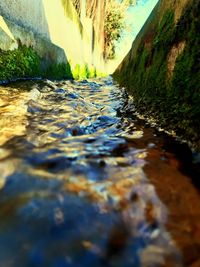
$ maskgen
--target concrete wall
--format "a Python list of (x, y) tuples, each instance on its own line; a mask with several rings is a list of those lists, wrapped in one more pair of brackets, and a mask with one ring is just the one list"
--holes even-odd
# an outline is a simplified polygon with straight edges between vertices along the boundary
[(163, 127), (176, 133), (200, 149), (200, 143), (199, 139), (200, 133), (200, 123), (199, 119), (200, 115), (200, 64), (199, 60), (200, 56), (200, 37), (199, 33), (200, 21), (200, 2), (195, 0), (160, 0), (142, 29), (133, 43), (131, 50), (114, 73), (114, 77), (118, 80), (121, 85), (126, 86), (130, 94), (134, 96), (136, 106), (144, 114), (148, 116), (153, 116), (159, 123)]
[(48, 39), (49, 39), (48, 23), (46, 19), (45, 11), (44, 6), (44, 1), (42, 0), (7, 0), (5, 1), (0, 1), (0, 12), (2, 16), (8, 19), (14, 23), (31, 31), (35, 33), (39, 34)]
[(69, 62), (73, 72), (79, 65), (79, 70), (86, 65), (91, 69), (96, 68), (97, 72), (101, 73), (105, 72), (102, 47), (98, 43), (93, 41), (93, 32), (94, 30), (92, 18), (85, 17), (84, 22), (79, 18), (75, 9), (71, 1), (67, 0), (8, 0), (4, 1), (0, 1), (0, 49), (7, 50), (17, 48), (19, 42), (28, 46), (32, 46), (37, 53), (46, 61), (54, 63), (64, 63)]

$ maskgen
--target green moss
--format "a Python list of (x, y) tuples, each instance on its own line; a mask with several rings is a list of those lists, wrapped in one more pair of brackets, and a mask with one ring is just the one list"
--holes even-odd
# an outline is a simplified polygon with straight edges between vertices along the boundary
[(65, 64), (66, 63), (62, 63), (58, 64), (52, 64), (42, 73), (42, 77), (48, 78), (61, 79), (70, 78), (68, 79), (73, 78), (73, 76), (71, 72), (71, 68), (69, 63)]
[(70, 62), (66, 63), (62, 63), (58, 64), (49, 62), (45, 64), (42, 60), (33, 49), (33, 48), (20, 45), (19, 48), (11, 51), (10, 50), (6, 51), (0, 50), (0, 81), (9, 81), (18, 78), (30, 78), (34, 77), (39, 76), (43, 78), (64, 79), (72, 79), (70, 78), (78, 79), (91, 78), (96, 76), (96, 69), (92, 66), (91, 68), (86, 64), (82, 65), (76, 64), (75, 69), (71, 70)]
[(16, 78), (33, 77), (37, 76), (40, 72), (40, 59), (36, 52), (31, 48), (30, 47), (22, 46), (18, 47), (20, 48), (10, 51), (6, 51), (0, 50), (0, 80), (11, 80)]
[(89, 73), (88, 70), (88, 66), (86, 65), (84, 65), (80, 67), (79, 75), (79, 79), (89, 78), (88, 77)]
[(70, 67), (69, 63), (65, 64), (64, 63), (60, 64), (51, 64), (45, 68), (41, 68), (41, 64), (42, 60), (33, 49), (33, 48), (20, 45), (19, 48), (11, 51), (10, 50), (6, 51), (0, 50), (0, 81), (9, 81), (18, 78), (30, 78), (38, 76), (46, 78), (62, 79), (63, 78), (73, 78)]
[[(180, 128), (190, 133), (194, 139), (198, 139), (200, 132), (200, 120), (199, 122), (200, 114), (200, 48), (200, 35), (199, 37), (200, 17), (198, 11), (200, 7), (200, 3), (196, 3), (194, 6), (190, 5), (186, 10), (181, 19), (182, 25), (180, 22), (180, 32), (177, 31), (177, 38), (179, 41), (186, 40), (186, 46), (183, 52), (177, 59), (170, 86), (170, 91), (169, 98), (172, 103), (171, 113), (177, 120), (180, 125)], [(181, 118), (184, 122), (183, 126), (180, 122)]]
[[(157, 109), (158, 102), (160, 104), (161, 99), (165, 98), (167, 89), (166, 79), (167, 67), (166, 63), (167, 55), (170, 50), (169, 42), (165, 41), (165, 36), (171, 36), (174, 31), (174, 23), (172, 19), (173, 17), (171, 11), (167, 11), (166, 16), (164, 16), (160, 24), (158, 31), (155, 35), (152, 48), (150, 49), (145, 48), (144, 44), (138, 49), (136, 58), (134, 59), (134, 63), (128, 72), (132, 71), (131, 72), (130, 78), (127, 84), (131, 90), (136, 98), (141, 103), (145, 103), (149, 104), (152, 103), (151, 109)], [(162, 32), (163, 28), (170, 20), (170, 27), (167, 27), (164, 32)], [(127, 79), (127, 74), (125, 74), (123, 79)]]
[(78, 65), (77, 63), (75, 67), (72, 71), (72, 72), (74, 79), (79, 79), (80, 67), (79, 63)]
[(165, 48), (162, 46), (166, 46), (168, 47), (173, 42), (175, 30), (174, 16), (174, 12), (171, 10), (167, 10), (162, 19), (158, 27), (157, 33), (154, 39), (153, 44), (154, 48), (156, 49), (161, 48), (161, 49)]
[(87, 63), (85, 66), (86, 74), (86, 78), (91, 78), (95, 77), (95, 68), (91, 66), (90, 68)]
[[(114, 76), (121, 84), (127, 86), (130, 93), (134, 95), (138, 107), (145, 113), (153, 115), (158, 119), (161, 125), (169, 127), (175, 130), (179, 134), (190, 140), (198, 140), (200, 133), (200, 51), (200, 37), (199, 33), (200, 25), (200, 1), (192, 1), (186, 8), (176, 26), (174, 20), (174, 14), (172, 10), (167, 10), (154, 33), (152, 45), (145, 47), (145, 36), (144, 36), (136, 55), (120, 72), (117, 71)], [(182, 53), (178, 56), (171, 79), (167, 73), (167, 60), (171, 49), (182, 41), (186, 44)]]
[(95, 69), (92, 65), (92, 67), (88, 68), (88, 73), (87, 76), (88, 74), (87, 78), (95, 78), (96, 76), (96, 67)]
[(97, 76), (96, 68), (92, 66), (93, 67), (89, 67), (88, 64), (86, 64), (82, 66), (78, 64), (76, 64), (76, 65), (72, 71), (74, 79), (81, 79), (88, 78), (92, 78)]
[(86, 63), (85, 68), (85, 74), (86, 76), (84, 77), (88, 78), (92, 78), (96, 77), (96, 68), (94, 66), (90, 66), (90, 68)]
[(90, 66), (92, 67), (88, 68), (88, 78), (92, 78), (96, 77), (96, 68), (94, 66)]

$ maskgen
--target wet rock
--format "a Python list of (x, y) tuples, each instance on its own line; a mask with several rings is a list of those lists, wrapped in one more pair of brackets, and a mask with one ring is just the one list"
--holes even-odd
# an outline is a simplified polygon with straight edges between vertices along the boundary
[[(33, 164), (38, 168), (47, 170), (54, 173), (61, 172), (65, 170), (71, 166), (71, 161), (67, 159), (68, 158), (62, 156), (58, 156), (51, 158), (42, 158), (42, 155), (41, 155), (37, 154), (39, 155), (33, 155), (31, 158), (30, 156), (27, 158), (29, 162)], [(41, 156), (41, 158), (39, 157)]]
[(30, 99), (35, 100), (39, 99), (41, 96), (41, 95), (40, 91), (36, 88), (35, 88), (31, 90), (30, 93)]
[(57, 90), (56, 88), (54, 92), (59, 94), (63, 94), (66, 93), (66, 90), (62, 89), (63, 88), (58, 88)]
[(44, 80), (40, 82), (39, 85), (39, 91), (43, 93), (47, 93), (52, 91), (56, 89), (57, 89), (57, 87), (55, 83), (49, 80)]
[(57, 87), (54, 82), (53, 82), (49, 80), (46, 80), (44, 81), (47, 86), (52, 89), (56, 89)]
[(71, 132), (72, 136), (76, 136), (83, 135), (85, 133), (83, 129), (78, 126), (75, 126), (71, 128)]
[(66, 96), (71, 99), (78, 99), (80, 97), (76, 94), (71, 92), (72, 93), (67, 93)]
[(79, 83), (86, 84), (89, 82), (87, 80), (83, 80)]
[(149, 143), (148, 146), (148, 148), (155, 148), (156, 146), (157, 145), (153, 143)]
[(30, 100), (28, 103), (28, 107), (27, 111), (31, 113), (37, 113), (41, 112), (45, 110), (40, 104), (33, 100)]
[(45, 93), (46, 93), (50, 92), (54, 90), (55, 89), (47, 86), (44, 86), (40, 88), (40, 92)]

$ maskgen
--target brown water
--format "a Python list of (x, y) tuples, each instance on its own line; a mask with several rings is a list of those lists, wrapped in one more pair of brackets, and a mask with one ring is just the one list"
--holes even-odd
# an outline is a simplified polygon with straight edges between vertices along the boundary
[(75, 82), (26, 81), (0, 88), (0, 263), (0, 267), (92, 267), (187, 266), (200, 267), (200, 228), (199, 155), (192, 152), (185, 144), (181, 144), (173, 138), (150, 127), (148, 123), (137, 118), (134, 114), (134, 102), (110, 79)]

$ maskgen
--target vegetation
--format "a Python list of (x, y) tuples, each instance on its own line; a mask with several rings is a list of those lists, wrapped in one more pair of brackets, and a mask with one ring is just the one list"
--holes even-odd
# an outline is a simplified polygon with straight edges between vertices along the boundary
[(16, 78), (33, 77), (38, 75), (40, 71), (40, 58), (32, 48), (24, 46), (20, 46), (19, 48), (12, 51), (6, 51), (0, 50), (0, 80), (10, 80), (14, 78)]
[(19, 48), (11, 51), (10, 50), (6, 51), (0, 50), (0, 81), (7, 81), (12, 80), (18, 78), (29, 78), (39, 76), (45, 78), (53, 78), (57, 79), (68, 78), (73, 78), (70, 67), (69, 63), (65, 64), (66, 63), (56, 64), (50, 64), (45, 70), (41, 66), (41, 60), (33, 48), (24, 46), (25, 45), (20, 45)]
[[(175, 130), (179, 134), (194, 142), (199, 142), (200, 116), (200, 51), (200, 37), (198, 33), (200, 25), (200, 19), (198, 11), (200, 8), (200, 3), (196, 2), (187, 6), (176, 26), (174, 19), (174, 13), (171, 9), (166, 12), (153, 35), (152, 40), (151, 47), (145, 45), (145, 36), (138, 49), (135, 57), (121, 73), (116, 72), (115, 77), (119, 80), (121, 84), (126, 85), (135, 98), (138, 108), (147, 113), (155, 116), (164, 127), (170, 125), (170, 128)], [(182, 53), (177, 57), (174, 70), (170, 78), (168, 74), (168, 57), (173, 46), (177, 47), (180, 42), (185, 42), (185, 47)]]
[(104, 29), (105, 37), (105, 50), (104, 48), (105, 59), (113, 59), (115, 56), (115, 44), (116, 42), (120, 37), (125, 27), (125, 15), (127, 8), (131, 5), (135, 5), (140, 2), (142, 1), (140, 0), (109, 0), (106, 6), (106, 12)]
[(56, 79), (73, 78), (72, 71), (71, 73), (71, 68), (69, 63), (65, 64), (66, 63), (61, 63), (59, 64), (51, 64), (46, 70), (41, 73), (41, 76), (45, 78), (48, 77)]
[(115, 52), (115, 42), (119, 39), (122, 32), (125, 26), (124, 20), (125, 16), (125, 11), (126, 5), (115, 0), (111, 0), (109, 4), (107, 6), (106, 13), (104, 30), (105, 34), (105, 57), (106, 59), (110, 59), (114, 58)]
[(82, 65), (81, 67), (78, 63), (72, 71), (71, 68), (70, 63), (50, 64), (46, 67), (42, 67), (42, 60), (36, 53), (33, 48), (24, 46), (25, 45), (20, 45), (19, 48), (11, 51), (10, 50), (6, 51), (0, 50), (0, 81), (8, 81), (19, 78), (28, 78), (37, 77), (59, 79), (72, 78), (76, 79), (96, 77), (96, 70), (93, 66), (89, 67), (86, 63), (83, 67)]
[(92, 66), (90, 67), (86, 64), (83, 66), (78, 65), (80, 64), (76, 64), (76, 65), (72, 72), (73, 74), (74, 79), (75, 79), (92, 78), (97, 76), (96, 69)]

